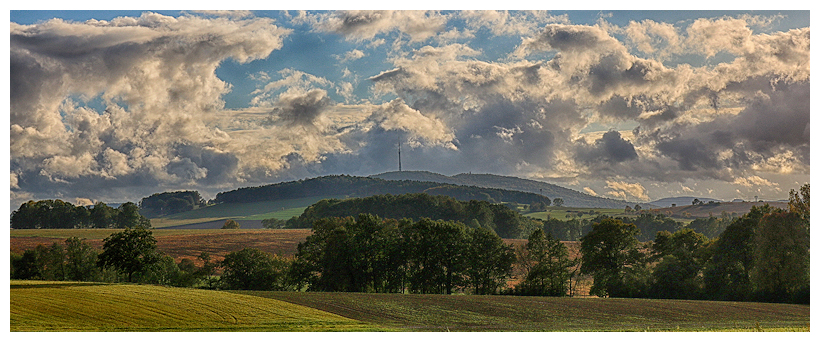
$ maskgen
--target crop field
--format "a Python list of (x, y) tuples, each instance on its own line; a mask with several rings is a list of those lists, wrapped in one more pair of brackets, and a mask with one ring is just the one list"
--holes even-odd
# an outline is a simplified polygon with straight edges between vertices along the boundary
[[(245, 248), (255, 248), (268, 253), (287, 256), (293, 256), (296, 252), (298, 243), (303, 242), (312, 231), (308, 229), (279, 230), (267, 229), (248, 230), (194, 229), (187, 230), (169, 229), (152, 230), (159, 250), (174, 258), (177, 262), (184, 258), (195, 259), (203, 252), (208, 252), (214, 260), (221, 260), (225, 254)], [(12, 230), (10, 234), (10, 242), (11, 252), (20, 253), (27, 249), (32, 249), (39, 244), (50, 245), (55, 242), (62, 243), (68, 238), (74, 236), (86, 239), (87, 243), (98, 250), (102, 249), (103, 240), (118, 229), (50, 229), (48, 230)]]
[(144, 285), (129, 285), (61, 282), (11, 281), (10, 298), (10, 331), (360, 331), (385, 330), (380, 327), (319, 310), (278, 300), (225, 292)]
[(669, 300), (441, 295), (234, 291), (228, 292), (143, 285), (30, 281), (11, 280), (10, 285), (10, 331), (809, 331), (809, 305)]
[(630, 299), (487, 296), (332, 293), (263, 292), (242, 291), (242, 293), (277, 299), (334, 313), (361, 321), (403, 330), (418, 331), (760, 331), (809, 331), (809, 306), (784, 304), (668, 300)]
[(323, 195), (318, 197), (309, 197), (291, 200), (254, 202), (250, 203), (238, 203), (218, 204), (176, 214), (151, 219), (152, 226), (159, 228), (173, 226), (227, 219), (260, 220), (271, 218), (286, 220), (292, 217), (301, 215), (305, 208), (325, 198)]
[(616, 217), (623, 216), (629, 216), (624, 214), (624, 209), (594, 208), (582, 208), (560, 207), (551, 207), (547, 210), (542, 212), (537, 212), (525, 214), (524, 216), (545, 220), (552, 218), (564, 221), (575, 219), (590, 219), (602, 214)]

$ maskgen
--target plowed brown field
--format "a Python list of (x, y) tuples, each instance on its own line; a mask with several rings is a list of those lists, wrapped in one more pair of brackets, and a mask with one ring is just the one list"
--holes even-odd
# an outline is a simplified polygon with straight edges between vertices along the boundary
[[(305, 229), (283, 230), (269, 230), (228, 230), (189, 231), (181, 230), (177, 233), (169, 230), (158, 231), (154, 232), (159, 250), (174, 258), (177, 262), (184, 258), (195, 259), (203, 252), (208, 252), (215, 261), (220, 260), (228, 253), (240, 250), (247, 247), (278, 255), (291, 256), (296, 253), (298, 244), (303, 241), (311, 234), (311, 230)], [(15, 236), (14, 232), (10, 238), (11, 252), (21, 253), (27, 249), (34, 249), (38, 244), (49, 245), (55, 242), (61, 243), (70, 236), (83, 236), (79, 234), (72, 235), (72, 230), (65, 230), (65, 237), (41, 236)], [(103, 238), (86, 238), (86, 242), (95, 248), (102, 250)]]

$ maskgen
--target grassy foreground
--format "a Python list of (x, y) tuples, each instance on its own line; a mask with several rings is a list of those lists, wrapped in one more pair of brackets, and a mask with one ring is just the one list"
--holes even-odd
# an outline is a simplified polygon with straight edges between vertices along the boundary
[(10, 331), (360, 331), (385, 330), (377, 326), (308, 307), (270, 299), (225, 292), (143, 285), (103, 284), (62, 282), (20, 281), (12, 280), (10, 292)]
[(261, 292), (243, 291), (242, 293), (277, 299), (326, 311), (362, 321), (403, 330), (418, 331), (762, 331), (809, 331), (809, 306), (784, 304), (701, 301), (633, 299), (486, 296), (335, 293)]
[(12, 280), (10, 292), (10, 331), (809, 331), (809, 305), (666, 300), (489, 296), (336, 293), (272, 292), (241, 291), (227, 292), (139, 285), (29, 281)]

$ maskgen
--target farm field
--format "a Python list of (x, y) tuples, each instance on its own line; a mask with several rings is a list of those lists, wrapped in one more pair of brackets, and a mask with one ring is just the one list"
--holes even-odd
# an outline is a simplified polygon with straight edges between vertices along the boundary
[(144, 285), (27, 281), (12, 280), (10, 284), (10, 331), (361, 331), (384, 330), (384, 328), (327, 312), (278, 300), (225, 292)]
[(317, 197), (309, 197), (291, 200), (254, 202), (248, 203), (236, 203), (218, 204), (176, 214), (151, 219), (152, 227), (159, 228), (228, 219), (255, 220), (262, 220), (270, 218), (275, 218), (285, 220), (289, 219), (294, 216), (299, 216), (309, 206), (327, 197), (321, 196)]
[(809, 331), (809, 306), (784, 304), (670, 300), (592, 298), (436, 295), (384, 294), (298, 292), (267, 292), (239, 291), (241, 293), (276, 299), (335, 313), (349, 318), (402, 330), (419, 331), (760, 331)]
[[(157, 229), (152, 231), (154, 236), (157, 240), (157, 246), (159, 250), (174, 258), (178, 262), (184, 258), (195, 259), (203, 252), (208, 252), (214, 260), (221, 260), (225, 254), (245, 248), (255, 248), (271, 254), (284, 255), (292, 255), (296, 253), (298, 243), (303, 242), (312, 231), (308, 229), (278, 230), (268, 229), (260, 229), (250, 230), (246, 229), (232, 230), (210, 229), (191, 229), (187, 230), (173, 229)], [(50, 245), (55, 242), (62, 243), (69, 237), (85, 238), (87, 243), (98, 250), (102, 250), (103, 240), (111, 234), (120, 230), (112, 229), (43, 229), (41, 230), (11, 230), (10, 235), (10, 246), (11, 252), (20, 253), (27, 249), (32, 249), (39, 244)]]
[(809, 306), (784, 304), (635, 299), (569, 298), (493, 296), (280, 292), (238, 291), (228, 292), (144, 285), (30, 281), (11, 280), (10, 285), (10, 331), (17, 331), (761, 331), (809, 331)]
[[(602, 214), (615, 217), (628, 216), (624, 214), (624, 209), (596, 208), (583, 208), (561, 207), (549, 207), (548, 210), (541, 212), (536, 212), (524, 214), (524, 216), (545, 220), (552, 218), (564, 221), (579, 218), (578, 214), (581, 214), (580, 219), (590, 219)], [(593, 215), (589, 213), (593, 211)]]

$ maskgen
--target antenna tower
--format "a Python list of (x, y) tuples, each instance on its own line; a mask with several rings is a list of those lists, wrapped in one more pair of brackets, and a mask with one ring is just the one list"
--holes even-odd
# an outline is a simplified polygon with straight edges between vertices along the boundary
[(399, 139), (398, 144), (398, 161), (399, 169), (400, 173), (402, 171), (401, 158), (401, 143)]

